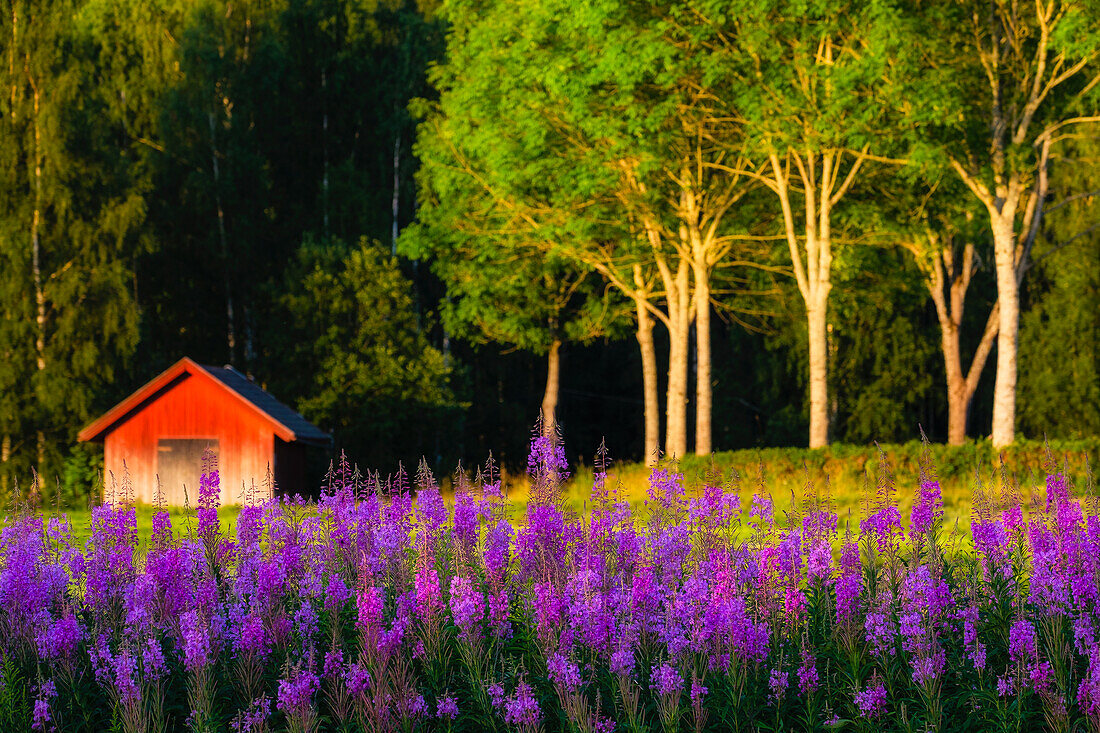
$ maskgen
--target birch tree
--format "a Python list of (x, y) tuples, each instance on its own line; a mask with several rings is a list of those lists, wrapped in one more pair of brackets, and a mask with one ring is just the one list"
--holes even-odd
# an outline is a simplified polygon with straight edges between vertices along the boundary
[(746, 1), (729, 4), (716, 2), (700, 5), (698, 22), (706, 29), (710, 46), (727, 50), (721, 66), (728, 70), (727, 94), (745, 124), (748, 149), (756, 151), (756, 176), (775, 196), (782, 218), (782, 231), (807, 318), (809, 350), (809, 447), (824, 447), (829, 441), (828, 310), (836, 236), (833, 225), (838, 208), (872, 162), (883, 159), (878, 140), (885, 107), (883, 103), (892, 45), (890, 30), (893, 16), (887, 4), (830, 2), (806, 7), (804, 3), (775, 0), (764, 2)]
[(595, 274), (555, 255), (549, 242), (527, 239), (530, 234), (538, 235), (538, 226), (532, 227), (531, 214), (514, 200), (492, 198), (472, 166), (448, 137), (442, 120), (435, 116), (421, 131), (416, 150), (425, 164), (420, 174), (418, 221), (401, 234), (399, 252), (415, 260), (428, 259), (433, 272), (446, 286), (446, 297), (441, 304), (442, 320), (449, 333), (477, 344), (492, 342), (546, 357), (547, 375), (540, 408), (542, 430), (549, 435), (555, 432), (561, 381), (561, 350), (568, 341), (584, 343), (608, 333), (620, 318), (622, 306), (608, 297)]
[[(940, 331), (942, 355), (945, 369), (948, 412), (948, 443), (953, 446), (965, 444), (970, 407), (980, 379), (997, 338), (1000, 319), (999, 301), (994, 303), (987, 317), (978, 342), (968, 362), (963, 357), (962, 330), (967, 298), (974, 277), (979, 269), (983, 253), (978, 245), (982, 238), (982, 223), (976, 220), (972, 212), (960, 211), (958, 206), (945, 210), (941, 207), (937, 213), (921, 212), (922, 219), (903, 243), (915, 258), (934, 306)], [(940, 199), (955, 200), (963, 192), (939, 190), (935, 195)]]
[(1012, 443), (1015, 437), (1018, 332), (1020, 313), (1020, 285), (1047, 206), (1051, 160), (1060, 141), (1076, 127), (1100, 122), (1097, 105), (1100, 77), (1100, 11), (1094, 3), (1070, 0), (996, 0), (955, 5), (948, 3), (921, 14), (925, 20), (938, 22), (936, 39), (912, 46), (931, 69), (919, 78), (919, 93), (914, 96), (930, 110), (924, 122), (931, 121), (938, 154), (986, 211), (993, 243), (998, 298), (997, 359), (993, 409), (992, 442), (998, 448)]
[(71, 3), (22, 1), (5, 4), (0, 30), (4, 42), (3, 87), (0, 110), (0, 213), (1, 313), (22, 321), (0, 329), (0, 355), (25, 358), (27, 367), (3, 372), (16, 378), (6, 385), (15, 391), (0, 401), (5, 413), (14, 402), (20, 405), (22, 421), (0, 415), (0, 463), (8, 463), (17, 449), (33, 458), (22, 463), (44, 473), (59, 469), (58, 456), (79, 423), (90, 416), (97, 391), (113, 379), (113, 370), (131, 353), (137, 341), (137, 313), (129, 287), (131, 278), (126, 256), (135, 246), (135, 232), (145, 219), (140, 190), (146, 182), (132, 175), (115, 145), (120, 131), (111, 124), (113, 100), (104, 99), (96, 82), (101, 70), (81, 28), (74, 22), (76, 7)]
[(1096, 338), (1100, 331), (1100, 126), (1090, 126), (1077, 138), (1062, 145), (1062, 156), (1052, 164), (1051, 201), (1059, 202), (1045, 209), (1043, 230), (1033, 250), (1027, 282), (1028, 309), (1021, 316), (1018, 429), (1030, 438), (1046, 435), (1083, 439), (1100, 433), (1100, 345)]
[(636, 334), (642, 354), (648, 456), (656, 455), (656, 359), (652, 336), (654, 321), (667, 327), (670, 345), (664, 450), (682, 457), (688, 450), (688, 402), (691, 327), (698, 327), (697, 451), (710, 452), (711, 388), (709, 345), (710, 278), (738, 241), (729, 231), (727, 216), (752, 182), (726, 140), (735, 124), (706, 89), (707, 79), (698, 59), (690, 53), (692, 40), (669, 31), (667, 7), (657, 17), (634, 6), (588, 7), (542, 2), (478, 7), (476, 15), (459, 3), (449, 7), (453, 35), (449, 63), (435, 72), (440, 95), (439, 114), (450, 121), (450, 140), (474, 166), (475, 175), (490, 197), (526, 213), (522, 225), (552, 245), (556, 255), (597, 271), (635, 307)]

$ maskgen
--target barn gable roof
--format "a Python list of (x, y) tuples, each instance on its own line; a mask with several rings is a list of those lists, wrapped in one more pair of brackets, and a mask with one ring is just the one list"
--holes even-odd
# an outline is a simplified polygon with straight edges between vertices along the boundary
[(321, 445), (328, 444), (329, 435), (307, 421), (301, 415), (277, 400), (267, 392), (231, 367), (216, 367), (199, 364), (188, 357), (184, 357), (80, 431), (77, 438), (81, 441), (92, 441), (100, 439), (115, 426), (156, 399), (165, 391), (189, 376), (207, 379), (224, 389), (228, 396), (239, 401), (246, 408), (258, 414), (271, 423), (274, 433), (284, 441)]

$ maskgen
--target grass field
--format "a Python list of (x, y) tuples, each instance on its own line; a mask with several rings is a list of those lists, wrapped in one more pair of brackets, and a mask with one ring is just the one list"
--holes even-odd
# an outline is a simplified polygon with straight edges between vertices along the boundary
[[(62, 510), (68, 516), (72, 526), (74, 542), (78, 545), (83, 545), (91, 535), (91, 511), (87, 509)], [(187, 534), (189, 526), (193, 528), (196, 522), (194, 510), (181, 507), (168, 507), (172, 525), (177, 535)], [(138, 504), (136, 508), (137, 522), (137, 536), (147, 541), (152, 532), (152, 516), (156, 510), (154, 506)], [(231, 534), (239, 512), (239, 507), (230, 505), (220, 508), (219, 515), (222, 531)], [(47, 512), (43, 515), (46, 522), (52, 514)]]
[[(804, 505), (803, 497), (815, 495), (832, 503), (843, 527), (850, 516), (853, 532), (857, 532), (863, 504), (883, 479), (881, 456), (886, 457), (898, 507), (907, 517), (918, 491), (923, 445), (916, 441), (901, 445), (867, 446), (834, 445), (820, 450), (777, 448), (723, 452), (707, 457), (689, 456), (669, 466), (684, 474), (689, 496), (700, 494), (706, 481), (737, 482), (742, 508), (746, 510), (754, 492), (771, 494), (779, 523), (784, 524), (785, 514)], [(973, 502), (980, 481), (983, 493), (999, 503), (1005, 492), (1017, 491), (1024, 506), (1043, 494), (1044, 464), (1052, 459), (1069, 477), (1077, 495), (1084, 495), (1093, 484), (1087, 462), (1100, 457), (1100, 439), (1070, 442), (1021, 441), (998, 456), (987, 442), (972, 442), (960, 447), (928, 445), (927, 463), (941, 483), (946, 530), (957, 522), (961, 530), (969, 530)], [(608, 471), (608, 486), (631, 504), (637, 514), (644, 517), (650, 469), (641, 463), (612, 464)], [(592, 466), (580, 466), (561, 489), (565, 508), (584, 515), (589, 499), (594, 474)], [(504, 471), (504, 487), (513, 524), (523, 523), (528, 496), (527, 474)], [(91, 512), (87, 509), (67, 510), (77, 541), (83, 543), (90, 534)], [(175, 532), (186, 534), (189, 521), (194, 523), (194, 511), (172, 506), (170, 512)], [(138, 536), (149, 537), (153, 507), (146, 505), (137, 506)], [(220, 517), (223, 531), (231, 534), (239, 509), (232, 505), (221, 508)], [(449, 505), (453, 500), (450, 477), (443, 481), (443, 495)]]
[[(857, 533), (862, 501), (873, 496), (883, 478), (881, 456), (885, 456), (898, 507), (907, 517), (919, 489), (923, 444), (916, 442), (878, 447), (835, 445), (819, 450), (778, 448), (724, 452), (707, 457), (690, 456), (678, 462), (678, 469), (684, 474), (689, 494), (700, 492), (709, 475), (723, 481), (736, 480), (745, 509), (754, 493), (771, 493), (778, 518), (801, 505), (804, 497), (816, 496), (832, 501), (842, 526), (850, 512)], [(928, 468), (940, 482), (943, 494), (945, 527), (949, 528), (957, 521), (962, 529), (969, 529), (973, 501), (980, 483), (982, 493), (999, 503), (1007, 492), (1017, 492), (1024, 505), (1043, 495), (1045, 478), (1044, 463), (1051, 459), (1066, 473), (1079, 496), (1087, 493), (1093, 485), (1087, 464), (1100, 457), (1100, 439), (1074, 442), (1052, 442), (1048, 445), (1037, 441), (1021, 441), (999, 455), (986, 443), (972, 442), (960, 447), (927, 445)], [(626, 463), (609, 468), (609, 484), (637, 509), (643, 512), (650, 470), (642, 463)], [(567, 507), (582, 512), (588, 499), (593, 477), (591, 466), (580, 468), (563, 488)], [(511, 481), (508, 496), (520, 517), (527, 498), (527, 483), (524, 476)]]
[[(88, 510), (71, 513), (80, 554), (43, 540), (38, 527), (51, 516), (22, 513), (5, 528), (0, 548), (0, 627), (6, 631), (0, 682), (0, 731), (25, 730), (47, 713), (65, 717), (68, 730), (228, 730), (317, 731), (323, 718), (347, 730), (560, 730), (647, 733), (678, 730), (728, 731), (1092, 730), (1100, 717), (1100, 655), (1095, 653), (1098, 578), (1095, 499), (1087, 466), (1088, 445), (1020, 445), (996, 457), (980, 443), (952, 450), (931, 445), (738, 452), (660, 465), (684, 475), (684, 482), (659, 477), (651, 500), (646, 466), (623, 463), (610, 472), (610, 488), (637, 507), (634, 518), (587, 510), (593, 469), (582, 468), (561, 487), (562, 513), (550, 488), (569, 467), (550, 440), (536, 440), (532, 496), (525, 476), (505, 479), (511, 523), (496, 520), (495, 502), (450, 496), (462, 510), (448, 513), (444, 493), (425, 483), (410, 514), (408, 497), (383, 507), (342, 488), (324, 503), (332, 518), (321, 528), (292, 528), (317, 505), (220, 511), (221, 531), (178, 508), (171, 511), (175, 532), (193, 542), (150, 543), (153, 508), (101, 508), (105, 528), (90, 538)], [(772, 495), (779, 512), (775, 528), (767, 508), (748, 518), (754, 492)], [(981, 526), (968, 527), (974, 506), (988, 511)], [(783, 509), (807, 518), (789, 532)], [(733, 490), (742, 509), (739, 525), (728, 510)], [(686, 508), (708, 485), (722, 488)], [(1057, 676), (1049, 659), (1065, 665)]]

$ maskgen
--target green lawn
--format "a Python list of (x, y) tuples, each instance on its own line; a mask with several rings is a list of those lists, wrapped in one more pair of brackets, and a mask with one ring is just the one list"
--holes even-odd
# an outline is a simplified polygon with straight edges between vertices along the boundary
[[(855, 532), (869, 491), (873, 499), (880, 467), (879, 451), (874, 447), (834, 445), (822, 450), (794, 449), (762, 449), (719, 453), (709, 457), (688, 456), (677, 465), (685, 477), (688, 497), (699, 495), (706, 474), (719, 474), (726, 480), (735, 473), (743, 512), (747, 512), (753, 494), (761, 491), (760, 471), (763, 467), (763, 491), (772, 495), (778, 524), (785, 525), (785, 513), (805, 505), (802, 498), (811, 494), (830, 501), (840, 518), (841, 532), (850, 519)], [(949, 529), (956, 523), (968, 535), (977, 483), (976, 470), (981, 476), (982, 489), (994, 504), (1003, 502), (1005, 496), (1018, 496), (1025, 507), (1045, 497), (1044, 481), (1051, 454), (1060, 470), (1066, 470), (1077, 495), (1085, 495), (1091, 482), (1086, 465), (1086, 455), (1094, 462), (1100, 452), (1100, 440), (1050, 443), (1050, 455), (1044, 443), (1023, 441), (997, 456), (988, 443), (972, 442), (962, 447), (928, 446), (929, 464), (940, 481), (945, 509), (945, 527)], [(893, 476), (895, 499), (906, 521), (918, 491), (923, 447), (916, 442), (902, 445), (883, 446)], [(644, 517), (649, 471), (643, 463), (613, 464), (607, 482)], [(588, 509), (593, 472), (591, 467), (582, 467), (562, 487), (565, 508), (582, 514)], [(527, 476), (504, 472), (504, 486), (512, 522), (521, 524), (528, 498)], [(79, 543), (90, 537), (90, 510), (68, 511)], [(194, 511), (175, 507), (169, 509), (175, 531), (180, 534), (195, 526)], [(138, 534), (145, 541), (151, 532), (152, 506), (137, 506)], [(239, 508), (228, 505), (220, 513), (223, 531), (232, 534)], [(449, 480), (444, 485), (445, 500), (453, 502)], [(1003, 456), (1007, 481), (1001, 476), (1000, 461)]]
[[(91, 511), (86, 509), (66, 510), (65, 512), (71, 521), (75, 543), (82, 546), (91, 535)], [(177, 535), (185, 534), (189, 527), (193, 531), (196, 525), (195, 510), (182, 507), (168, 507), (173, 529)], [(139, 541), (147, 542), (152, 530), (152, 517), (156, 507), (145, 505), (137, 505), (137, 526)], [(219, 515), (222, 531), (231, 532), (240, 508), (232, 505), (220, 508)], [(46, 521), (52, 514), (52, 510), (44, 510)]]

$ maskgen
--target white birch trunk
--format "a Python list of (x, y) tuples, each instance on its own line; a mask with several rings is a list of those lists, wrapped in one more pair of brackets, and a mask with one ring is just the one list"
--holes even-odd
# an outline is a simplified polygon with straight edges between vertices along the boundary
[(994, 248), (998, 297), (1000, 307), (999, 330), (997, 340), (997, 359), (992, 424), (992, 443), (995, 448), (1005, 447), (1015, 441), (1015, 395), (1017, 379), (1017, 354), (1019, 311), (1019, 288), (1017, 276), (1016, 241), (1014, 222), (1014, 210), (1007, 210), (993, 220)]
[(809, 349), (810, 424), (809, 429), (809, 448), (824, 448), (828, 443), (828, 388), (827, 383), (828, 363), (826, 306), (825, 298), (819, 298), (820, 302), (812, 303), (807, 306), (807, 314)]
[(689, 293), (689, 270), (686, 263), (680, 262), (674, 281), (666, 277), (669, 323), (669, 359), (666, 401), (666, 434), (665, 447), (668, 454), (681, 459), (687, 452), (687, 393), (689, 370), (689, 339), (692, 316)]

